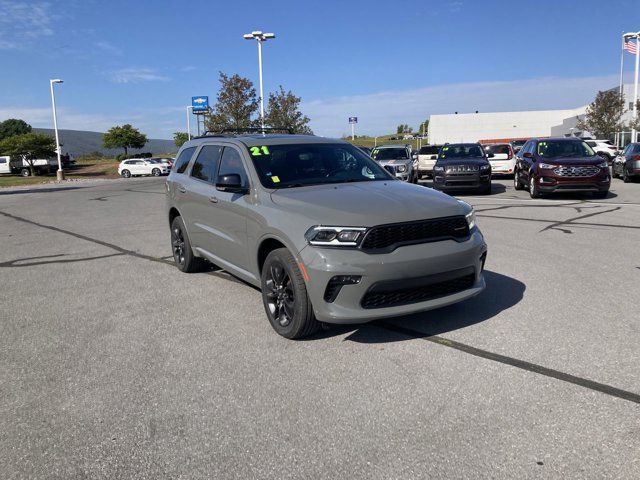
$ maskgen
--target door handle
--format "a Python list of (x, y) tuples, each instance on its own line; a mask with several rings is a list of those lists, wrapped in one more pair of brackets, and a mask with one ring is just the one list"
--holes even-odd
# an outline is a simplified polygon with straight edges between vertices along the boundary
[(212, 196), (208, 198), (211, 203), (218, 203), (218, 201), (217, 197), (213, 196)]

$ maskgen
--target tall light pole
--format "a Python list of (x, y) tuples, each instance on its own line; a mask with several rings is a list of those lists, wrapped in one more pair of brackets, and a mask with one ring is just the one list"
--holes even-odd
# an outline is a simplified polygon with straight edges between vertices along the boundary
[(58, 130), (57, 123), (57, 116), (55, 100), (54, 89), (54, 84), (60, 84), (64, 81), (60, 79), (50, 79), (50, 87), (52, 103), (53, 117), (55, 135), (56, 145), (56, 150), (58, 163), (57, 178), (58, 181), (62, 181), (65, 177), (62, 167), (60, 146)]
[(263, 84), (262, 61), (262, 43), (270, 39), (275, 39), (275, 33), (264, 33), (261, 31), (253, 31), (252, 33), (242, 35), (247, 40), (256, 40), (258, 43), (258, 52), (259, 74), (259, 82), (260, 104), (260, 116), (262, 132), (264, 134), (265, 123), (264, 120), (264, 107)]
[(188, 140), (191, 140), (190, 119), (190, 109), (194, 108), (192, 107), (194, 106), (187, 106), (186, 109), (187, 129), (188, 136)]

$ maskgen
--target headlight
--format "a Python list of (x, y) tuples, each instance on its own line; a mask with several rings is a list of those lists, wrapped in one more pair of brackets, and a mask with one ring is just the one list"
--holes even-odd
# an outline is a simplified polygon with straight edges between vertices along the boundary
[(597, 166), (600, 168), (604, 169), (608, 169), (609, 167), (609, 165), (607, 161), (605, 161), (603, 162), (598, 164)]
[(407, 166), (405, 165), (398, 165), (396, 168), (397, 172), (399, 173), (403, 173), (407, 171)]
[(469, 210), (468, 211), (465, 215), (465, 218), (468, 224), (469, 229), (470, 231), (476, 226), (475, 213), (475, 212), (472, 206), (466, 202), (459, 200), (457, 201)]
[(554, 169), (558, 167), (559, 166), (555, 165), (544, 163), (540, 163), (539, 166), (539, 168), (544, 169)]
[(491, 165), (487, 164), (485, 165), (481, 165), (481, 170), (485, 170), (483, 171), (489, 170), (491, 169)]
[(436, 172), (444, 172), (444, 167), (440, 166), (434, 166), (433, 170)]
[(341, 227), (313, 226), (305, 234), (305, 238), (311, 245), (326, 246), (352, 247), (357, 246), (363, 237), (366, 227)]
[(475, 219), (475, 213), (473, 209), (470, 212), (465, 215), (468, 225), (470, 231), (474, 228), (476, 224)]

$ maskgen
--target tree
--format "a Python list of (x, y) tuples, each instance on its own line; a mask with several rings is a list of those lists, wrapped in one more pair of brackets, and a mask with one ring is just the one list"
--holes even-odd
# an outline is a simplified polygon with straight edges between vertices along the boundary
[(635, 120), (632, 118), (629, 123), (629, 129), (631, 129), (640, 130), (640, 98), (638, 101), (637, 99), (636, 107), (638, 114), (637, 118)]
[(188, 133), (184, 132), (175, 132), (174, 135), (174, 142), (177, 148), (181, 148), (183, 144), (188, 141), (189, 137)]
[(220, 89), (217, 96), (217, 101), (213, 109), (212, 115), (204, 122), (208, 131), (220, 131), (226, 129), (240, 129), (255, 126), (252, 116), (258, 111), (258, 101), (253, 83), (248, 79), (240, 76), (236, 74), (229, 76), (222, 72), (219, 73)]
[(599, 91), (593, 103), (588, 106), (584, 118), (578, 120), (576, 127), (579, 129), (588, 131), (593, 134), (598, 138), (609, 139), (613, 137), (615, 133), (621, 130), (623, 126), (621, 122), (621, 118), (624, 110), (624, 100), (617, 91)]
[(20, 135), (24, 134), (31, 133), (32, 127), (24, 121), (20, 119), (12, 119), (14, 118), (0, 122), (0, 142), (6, 138), (16, 135)]
[(290, 91), (285, 92), (280, 84), (279, 89), (276, 93), (270, 93), (269, 96), (267, 113), (265, 115), (265, 123), (268, 127), (289, 129), (296, 134), (311, 134), (313, 133), (309, 126), (310, 119), (299, 110), (301, 98), (296, 96)]
[(401, 124), (397, 126), (397, 134), (406, 134), (411, 133), (413, 129), (407, 124)]
[(0, 154), (11, 156), (13, 158), (22, 158), (27, 161), (31, 175), (35, 175), (34, 162), (37, 159), (49, 158), (56, 154), (54, 139), (48, 135), (35, 133), (24, 133), (26, 134), (14, 135), (0, 141)]
[(427, 119), (419, 125), (417, 131), (420, 135), (426, 135), (428, 131), (429, 119)]
[(123, 148), (125, 156), (128, 155), (128, 149), (131, 148), (138, 149), (143, 148), (147, 141), (147, 136), (129, 124), (124, 124), (126, 125), (113, 127), (106, 132), (103, 137), (103, 144), (104, 148)]

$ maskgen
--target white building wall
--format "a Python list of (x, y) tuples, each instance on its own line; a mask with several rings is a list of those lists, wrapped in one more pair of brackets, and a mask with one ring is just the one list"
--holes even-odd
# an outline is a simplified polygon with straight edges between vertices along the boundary
[(463, 114), (431, 115), (429, 123), (429, 143), (434, 144), (442, 144), (448, 142), (475, 142), (481, 140), (527, 138), (539, 136), (546, 137), (551, 136), (551, 128), (562, 124), (564, 120), (585, 113), (586, 106), (575, 109), (518, 112), (473, 113)]

